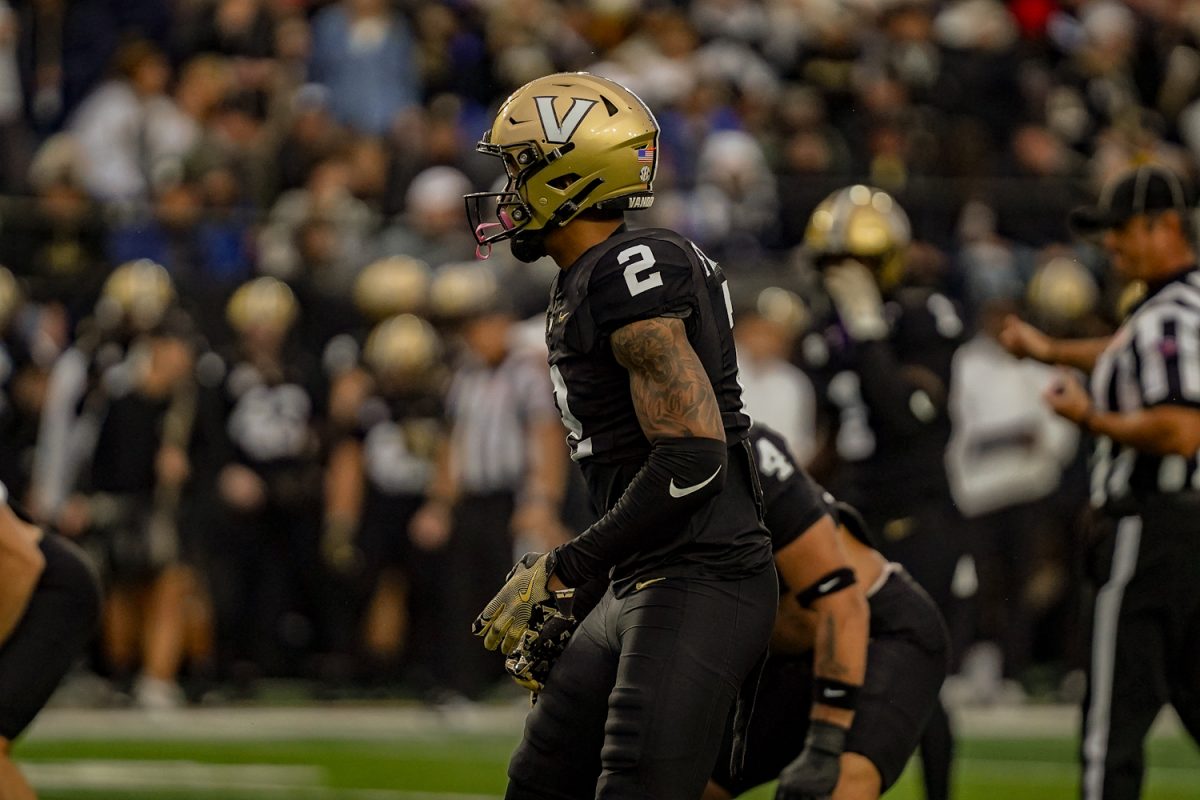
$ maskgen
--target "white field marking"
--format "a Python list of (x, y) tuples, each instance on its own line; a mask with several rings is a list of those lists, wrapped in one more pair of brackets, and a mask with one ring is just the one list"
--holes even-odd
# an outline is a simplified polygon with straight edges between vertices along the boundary
[(244, 791), (271, 790), (286, 790), (323, 785), (325, 777), (324, 770), (317, 766), (252, 764), (212, 764), (175, 760), (88, 760), (21, 762), (21, 769), (33, 784), (44, 789), (141, 789), (145, 790), (204, 789), (230, 789)]
[[(1079, 776), (1080, 766), (1073, 762), (978, 758), (955, 758), (955, 766), (961, 778), (1006, 781), (1016, 783), (1025, 783), (1055, 778), (1070, 778)], [(1165, 787), (1196, 787), (1200, 781), (1200, 768), (1157, 766), (1147, 766), (1145, 781), (1146, 785)]]
[(255, 764), (208, 764), (184, 761), (123, 761), (78, 760), (67, 762), (24, 762), (20, 767), (32, 784), (40, 790), (101, 790), (143, 793), (185, 790), (191, 794), (208, 794), (227, 796), (231, 792), (269, 796), (280, 795), (317, 800), (497, 800), (497, 795), (409, 791), (405, 790), (336, 788), (324, 786), (326, 773), (320, 767)]
[(337, 740), (362, 741), (394, 741), (398, 739), (421, 739), (434, 741), (464, 735), (519, 736), (529, 707), (527, 699), (522, 698), (519, 704), (454, 708), (438, 711), (415, 706), (350, 707), (335, 705), (315, 705), (299, 708), (247, 708), (241, 707), (187, 708), (157, 714), (135, 709), (88, 709), (48, 708), (39, 715), (24, 738), (35, 741), (101, 739), (112, 742), (151, 739), (158, 741), (193, 741), (197, 740), (254, 741)]
[[(286, 708), (215, 707), (182, 709), (161, 714), (132, 709), (109, 709), (47, 708), (37, 717), (23, 740), (38, 742), (62, 740), (267, 742), (307, 740), (391, 743), (399, 740), (437, 742), (466, 735), (519, 738), (529, 706), (523, 697), (519, 702), (434, 711), (415, 705), (352, 706), (331, 704)], [(1080, 735), (1080, 708), (1073, 705), (1017, 705), (1009, 706), (949, 708), (956, 733), (965, 738), (1074, 738)], [(1173, 711), (1168, 708), (1161, 714), (1152, 730), (1152, 737), (1181, 737), (1183, 729)]]

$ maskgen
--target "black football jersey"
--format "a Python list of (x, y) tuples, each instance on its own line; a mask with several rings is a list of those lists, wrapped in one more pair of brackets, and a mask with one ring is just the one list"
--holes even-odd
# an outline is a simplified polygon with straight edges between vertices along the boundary
[(771, 535), (773, 550), (778, 551), (797, 539), (824, 516), (828, 515), (846, 526), (851, 535), (869, 547), (876, 547), (868, 531), (844, 517), (845, 504), (839, 504), (835, 497), (814, 480), (810, 474), (797, 463), (784, 438), (774, 430), (757, 423), (751, 429), (749, 439), (759, 473), (765, 507), (764, 518)]
[(824, 516), (832, 514), (833, 498), (795, 461), (784, 438), (770, 429), (756, 423), (750, 432), (750, 442), (760, 477), (764, 502), (764, 519), (771, 536), (773, 550), (778, 551), (794, 541)]
[(433, 471), (438, 444), (442, 437), (444, 413), (440, 400), (432, 395), (397, 397), (374, 395), (366, 400), (359, 412), (359, 435), (363, 446), (364, 469), (371, 490), (387, 496), (423, 496)]
[(838, 464), (828, 483), (835, 494), (874, 516), (902, 516), (910, 513), (914, 505), (949, 496), (943, 460), (951, 429), (945, 403), (953, 354), (962, 339), (963, 324), (952, 301), (939, 293), (925, 288), (904, 288), (885, 304), (891, 332), (884, 342), (857, 343), (849, 338), (837, 318), (806, 336), (801, 342), (801, 362), (817, 389), (820, 414), (831, 433)]
[(580, 259), (555, 277), (547, 320), (546, 335), (556, 403), (567, 429), (573, 458), (585, 465), (590, 461), (610, 463), (644, 458), (651, 449), (637, 419), (629, 389), (629, 375), (612, 354), (609, 338), (614, 331), (632, 322), (658, 317), (684, 318), (690, 343), (702, 363), (715, 392), (724, 423), (727, 443), (731, 446), (745, 438), (750, 422), (743, 410), (732, 331), (733, 318), (727, 283), (719, 266), (703, 254), (692, 242), (666, 229), (621, 230), (602, 243), (588, 250)]

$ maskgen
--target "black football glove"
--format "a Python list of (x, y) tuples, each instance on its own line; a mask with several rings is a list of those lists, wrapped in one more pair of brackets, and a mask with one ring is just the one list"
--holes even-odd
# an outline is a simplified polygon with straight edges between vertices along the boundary
[(538, 693), (543, 689), (555, 662), (565, 649), (570, 638), (577, 626), (575, 619), (558, 611), (550, 612), (541, 624), (531, 626), (522, 636), (518, 645), (505, 661), (505, 670), (517, 684), (531, 691), (535, 701)]
[(812, 720), (803, 751), (780, 773), (775, 800), (828, 800), (836, 787), (840, 774), (840, 757), (845, 748), (847, 729), (821, 720)]
[(499, 649), (508, 656), (517, 646), (522, 636), (530, 626), (535, 608), (551, 603), (552, 594), (547, 585), (552, 568), (551, 554), (526, 553), (508, 574), (504, 585), (473, 623), (472, 631), (475, 635), (484, 637), (484, 646), (490, 650)]

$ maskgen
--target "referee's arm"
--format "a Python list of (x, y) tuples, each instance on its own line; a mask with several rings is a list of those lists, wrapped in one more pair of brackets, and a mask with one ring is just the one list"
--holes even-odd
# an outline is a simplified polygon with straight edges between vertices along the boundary
[(1120, 444), (1127, 445), (1140, 451), (1161, 455), (1178, 455), (1190, 458), (1200, 451), (1200, 409), (1181, 405), (1166, 404), (1122, 413), (1096, 411), (1087, 391), (1076, 375), (1063, 371), (1058, 382), (1045, 393), (1046, 402), (1058, 414), (1094, 434), (1107, 437)]

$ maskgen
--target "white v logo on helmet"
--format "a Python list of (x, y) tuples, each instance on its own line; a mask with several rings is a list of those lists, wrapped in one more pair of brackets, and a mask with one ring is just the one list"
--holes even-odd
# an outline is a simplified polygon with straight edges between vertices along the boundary
[(554, 96), (538, 96), (534, 98), (547, 143), (563, 144), (569, 141), (587, 114), (597, 101), (578, 98), (572, 98), (572, 103), (563, 119), (559, 120), (554, 109)]

